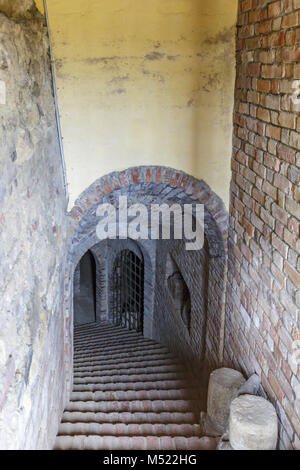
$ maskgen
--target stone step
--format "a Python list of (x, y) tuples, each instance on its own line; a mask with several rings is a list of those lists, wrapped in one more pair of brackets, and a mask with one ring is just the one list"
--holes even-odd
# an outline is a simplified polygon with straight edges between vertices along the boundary
[(142, 347), (158, 347), (163, 348), (163, 346), (149, 340), (145, 341), (144, 339), (138, 338), (134, 338), (130, 340), (120, 341), (119, 338), (115, 338), (109, 342), (101, 342), (97, 340), (85, 345), (86, 344), (79, 343), (76, 346), (74, 343), (74, 350), (78, 353), (85, 349), (90, 350), (96, 346), (100, 349), (104, 351), (111, 351), (115, 349), (124, 349), (130, 348), (130, 346), (134, 347), (135, 345), (139, 345)]
[(89, 391), (94, 392), (101, 391), (105, 392), (112, 391), (125, 391), (154, 390), (158, 390), (181, 389), (188, 388), (188, 383), (184, 380), (168, 380), (163, 379), (159, 380), (155, 380), (130, 382), (123, 381), (121, 382), (117, 382), (82, 384), (73, 384), (73, 392), (84, 392)]
[(93, 358), (86, 358), (81, 360), (77, 360), (74, 364), (74, 369), (75, 371), (79, 368), (83, 366), (90, 366), (103, 365), (107, 366), (128, 363), (128, 359), (137, 363), (139, 362), (143, 362), (151, 357), (151, 361), (154, 362), (164, 359), (168, 359), (171, 361), (175, 362), (173, 356), (167, 353), (161, 354), (154, 353), (152, 355), (150, 351), (143, 354), (143, 356), (139, 355), (127, 354), (120, 355), (116, 358), (108, 359), (101, 358), (98, 360), (97, 356)]
[(179, 375), (179, 376), (185, 374), (184, 367), (171, 364), (167, 365), (162, 365), (145, 367), (125, 368), (120, 370), (119, 368), (107, 370), (102, 370), (100, 375), (97, 371), (93, 372), (74, 372), (74, 383), (80, 380), (87, 380), (87, 381), (100, 378), (104, 380), (110, 380), (110, 378), (113, 382), (115, 377), (120, 377), (127, 376), (129, 377), (134, 376), (154, 374), (160, 375), (161, 374), (168, 374), (175, 373)]
[(119, 437), (113, 436), (57, 436), (54, 449), (57, 450), (203, 450), (204, 446), (203, 438), (193, 437), (188, 438), (181, 436), (174, 437), (166, 436), (156, 437), (158, 436), (133, 436), (135, 437), (123, 436)]
[(122, 390), (114, 391), (98, 391), (94, 392), (86, 391), (75, 391), (71, 393), (71, 401), (90, 401), (92, 400), (97, 402), (102, 401), (116, 401), (143, 400), (173, 400), (197, 399), (197, 391), (188, 389), (180, 389), (156, 390), (150, 389), (152, 390), (134, 390), (120, 391)]
[(89, 323), (86, 327), (82, 326), (74, 327), (74, 340), (79, 340), (87, 338), (92, 336), (95, 334), (99, 334), (103, 337), (110, 335), (110, 336), (121, 334), (126, 335), (126, 334), (130, 335), (134, 335), (143, 337), (142, 333), (138, 333), (133, 330), (129, 330), (121, 327), (98, 323)]
[(113, 423), (62, 423), (59, 427), (58, 436), (76, 436), (80, 435), (91, 436), (91, 435), (106, 436), (173, 436), (198, 437), (200, 436), (200, 425), (194, 424), (177, 424), (175, 423), (169, 424), (160, 423), (156, 424), (146, 423), (141, 424), (133, 423), (132, 424), (120, 423), (115, 424)]
[(99, 413), (97, 412), (111, 413), (109, 412), (118, 413), (125, 412), (134, 413), (138, 412), (149, 413), (153, 412), (157, 413), (168, 412), (189, 412), (197, 408), (197, 401), (195, 400), (165, 399), (167, 400), (132, 400), (128, 401), (124, 400), (120, 401), (109, 401), (109, 400), (101, 402), (89, 401), (82, 401), (78, 400), (69, 402), (65, 409), (68, 412)]
[(137, 332), (134, 330), (129, 330), (122, 328), (113, 326), (113, 327), (104, 328), (101, 324), (94, 323), (93, 326), (88, 329), (83, 329), (83, 330), (75, 328), (75, 335), (74, 340), (78, 341), (79, 340), (92, 337), (90, 336), (98, 335), (102, 337), (109, 336), (115, 336), (120, 334), (125, 335), (130, 335), (143, 336), (141, 332)]
[(74, 345), (87, 345), (93, 342), (97, 341), (100, 343), (111, 342), (114, 340), (120, 340), (125, 341), (130, 340), (134, 338), (140, 339), (146, 342), (150, 342), (155, 343), (155, 341), (144, 337), (140, 334), (136, 334), (135, 332), (121, 332), (106, 334), (100, 332), (96, 333), (88, 335), (88, 333), (85, 337), (79, 338), (74, 339)]
[(180, 366), (180, 362), (176, 364), (172, 358), (167, 358), (161, 359), (157, 358), (156, 360), (152, 360), (128, 361), (124, 360), (117, 364), (114, 362), (107, 364), (107, 362), (92, 363), (87, 362), (82, 365), (74, 366), (74, 374), (84, 373), (88, 372), (92, 373), (96, 372), (103, 373), (119, 371), (123, 371), (134, 368), (141, 368), (161, 366)]
[(115, 424), (120, 423), (129, 424), (136, 423), (140, 424), (144, 423), (159, 424), (159, 423), (170, 424), (174, 423), (177, 424), (193, 424), (196, 420), (195, 414), (192, 412), (150, 412), (151, 411), (143, 412), (85, 412), (73, 411), (71, 412), (65, 411), (62, 418), (62, 423), (111, 423)]
[(163, 346), (152, 340), (146, 339), (139, 333), (107, 324), (91, 323), (75, 328), (74, 349), (74, 382), (70, 400), (63, 415), (54, 449), (133, 450), (145, 449), (152, 450), (193, 450), (205, 448), (200, 433), (198, 401), (198, 391), (191, 384), (183, 364)]
[(120, 327), (110, 323), (106, 322), (97, 322), (93, 321), (95, 322), (89, 322), (84, 324), (74, 325), (74, 330), (77, 334), (77, 335), (91, 329), (98, 328), (102, 330), (102, 331), (109, 330), (109, 329), (116, 330), (120, 329)]
[(84, 350), (91, 351), (95, 350), (106, 351), (113, 350), (115, 347), (125, 349), (130, 348), (130, 346), (134, 347), (138, 345), (145, 346), (152, 346), (157, 347), (158, 345), (149, 340), (146, 341), (142, 338), (134, 338), (125, 341), (125, 340), (114, 339), (108, 342), (102, 342), (96, 341), (88, 346), (82, 345), (84, 346), (77, 345), (74, 349), (76, 354), (80, 354)]
[(77, 386), (81, 384), (90, 386), (92, 385), (113, 383), (112, 384), (123, 382), (124, 383), (150, 382), (149, 381), (157, 382), (156, 381), (184, 380), (184, 374), (177, 371), (171, 372), (167, 372), (165, 371), (161, 373), (152, 373), (138, 374), (134, 373), (130, 374), (123, 374), (104, 376), (94, 376), (90, 377), (74, 376), (74, 385)]
[(112, 350), (107, 350), (97, 349), (93, 351), (86, 349), (84, 353), (82, 352), (78, 353), (74, 353), (74, 359), (78, 362), (86, 357), (90, 359), (92, 354), (92, 358), (96, 357), (100, 358), (107, 359), (107, 357), (112, 357), (117, 358), (120, 354), (133, 355), (141, 355), (149, 353), (155, 352), (158, 354), (170, 354), (167, 349), (160, 346), (146, 345), (136, 346), (138, 345), (134, 345), (130, 348), (123, 348), (118, 347)]

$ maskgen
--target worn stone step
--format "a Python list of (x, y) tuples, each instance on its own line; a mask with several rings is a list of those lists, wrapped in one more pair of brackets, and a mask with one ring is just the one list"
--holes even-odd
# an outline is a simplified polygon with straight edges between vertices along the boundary
[(100, 328), (104, 331), (105, 330), (111, 329), (116, 330), (121, 328), (119, 326), (112, 323), (110, 323), (106, 321), (97, 322), (93, 321), (94, 322), (90, 322), (82, 324), (75, 324), (74, 327), (75, 332), (80, 333), (81, 333), (87, 330), (88, 329), (98, 327), (96, 328)]
[(89, 391), (93, 392), (102, 391), (128, 391), (135, 390), (133, 391), (144, 390), (158, 390), (181, 389), (188, 388), (188, 383), (184, 380), (157, 380), (130, 382), (123, 381), (121, 382), (116, 382), (84, 384), (73, 384), (73, 392), (82, 392)]
[(143, 423), (160, 424), (158, 423), (170, 424), (174, 423), (177, 424), (182, 424), (186, 423), (191, 424), (195, 423), (196, 417), (193, 412), (169, 412), (164, 411), (160, 412), (154, 412), (150, 411), (144, 412), (86, 412), (73, 411), (71, 412), (65, 411), (62, 418), (62, 423), (114, 423), (112, 424), (121, 423), (129, 424), (136, 423), (140, 424)]
[(133, 338), (141, 339), (146, 342), (150, 341), (156, 343), (152, 340), (144, 337), (140, 334), (138, 334), (132, 331), (128, 332), (120, 331), (120, 332), (104, 334), (99, 331), (92, 334), (88, 334), (84, 337), (74, 339), (74, 345), (87, 345), (91, 343), (96, 341), (105, 343), (110, 342), (113, 340), (121, 340), (123, 341), (130, 340)]
[(81, 334), (89, 330), (96, 328), (98, 328), (104, 331), (111, 329), (112, 330), (117, 330), (121, 328), (113, 324), (106, 322), (97, 322), (93, 321), (95, 322), (89, 322), (84, 324), (74, 325), (74, 331), (75, 331), (77, 335)]
[(122, 375), (120, 374), (116, 375), (102, 376), (85, 377), (79, 376), (75, 376), (73, 382), (76, 387), (81, 384), (90, 386), (93, 385), (113, 383), (113, 384), (123, 382), (123, 383), (155, 381), (161, 381), (168, 380), (166, 381), (175, 380), (184, 380), (184, 373), (179, 374), (177, 370), (176, 372), (150, 373), (142, 374), (138, 374), (134, 373), (129, 375), (127, 374)]
[(74, 377), (73, 389), (70, 401), (65, 409), (55, 446), (56, 449), (77, 449), (136, 450), (141, 449), (156, 450), (191, 450), (204, 448), (200, 438), (198, 399), (198, 391), (191, 385), (185, 366), (164, 347), (152, 340), (146, 339), (139, 333), (110, 325), (91, 323), (75, 328)]
[(116, 347), (113, 349), (104, 350), (100, 349), (96, 349), (95, 351), (91, 351), (87, 349), (82, 352), (78, 353), (74, 353), (74, 359), (78, 362), (86, 357), (90, 359), (92, 354), (92, 358), (97, 357), (103, 358), (112, 357), (118, 357), (118, 355), (126, 353), (127, 356), (131, 354), (134, 355), (143, 355), (144, 351), (146, 354), (148, 350), (151, 354), (151, 352), (157, 352), (157, 354), (161, 353), (165, 353), (170, 354), (168, 350), (162, 346), (156, 345), (138, 345), (134, 344), (130, 347), (125, 348), (121, 347)]
[(117, 341), (113, 344), (107, 345), (96, 342), (90, 348), (88, 347), (80, 349), (80, 350), (75, 348), (74, 353), (76, 357), (85, 353), (89, 353), (92, 351), (96, 351), (98, 350), (100, 354), (106, 355), (111, 354), (115, 352), (121, 351), (127, 351), (129, 352), (135, 349), (157, 349), (164, 350), (170, 352), (167, 348), (162, 345), (155, 343), (150, 342), (146, 342), (139, 340), (134, 340), (125, 344)]
[(102, 370), (99, 375), (97, 371), (93, 372), (74, 372), (74, 383), (77, 383), (78, 380), (87, 380), (87, 381), (95, 379), (96, 381), (99, 377), (105, 380), (110, 380), (110, 376), (112, 381), (114, 380), (114, 377), (119, 377), (128, 376), (128, 377), (141, 375), (142, 376), (152, 374), (167, 374), (176, 373), (180, 375), (186, 374), (184, 368), (180, 365), (168, 364), (170, 365), (161, 365), (144, 367), (126, 368), (120, 370), (119, 368), (107, 370)]
[(131, 330), (123, 328), (116, 326), (109, 326), (103, 327), (101, 323), (94, 323), (88, 328), (75, 327), (74, 331), (76, 336), (76, 339), (78, 339), (88, 336), (86, 335), (100, 334), (104, 336), (107, 335), (115, 335), (120, 333), (125, 334), (130, 334), (132, 333), (137, 335), (141, 335), (143, 333), (139, 332), (134, 331), (136, 330)]
[(118, 437), (114, 436), (74, 436), (57, 436), (54, 449), (57, 450), (203, 450), (204, 445), (202, 439), (197, 437), (192, 437), (188, 438), (181, 436), (176, 437), (164, 436), (159, 437), (155, 436), (133, 436), (135, 437), (124, 436)]
[(99, 364), (91, 362), (89, 364), (88, 362), (83, 365), (74, 366), (74, 374), (90, 372), (93, 373), (93, 372), (102, 373), (111, 371), (113, 372), (117, 371), (130, 369), (135, 368), (153, 367), (157, 366), (180, 365), (180, 363), (176, 364), (172, 358), (156, 359), (157, 360), (149, 360), (131, 361), (124, 361), (117, 364), (114, 362), (107, 364), (107, 362), (103, 363), (99, 361)]
[(143, 355), (156, 354), (168, 354), (171, 358), (172, 354), (164, 348), (151, 347), (147, 346), (142, 346), (135, 344), (130, 348), (117, 348), (113, 351), (105, 350), (107, 349), (96, 348), (92, 350), (88, 350), (82, 351), (78, 353), (74, 353), (74, 360), (76, 364), (86, 360), (93, 361), (95, 358), (105, 360), (110, 359), (117, 360), (119, 355), (120, 354), (124, 354), (128, 357), (131, 355), (136, 357), (137, 356), (142, 357)]
[(148, 341), (147, 342), (139, 339), (133, 339), (132, 341), (124, 342), (120, 342), (118, 339), (113, 342), (107, 344), (96, 341), (86, 346), (74, 346), (74, 354), (79, 355), (86, 351), (88, 352), (98, 350), (104, 353), (108, 354), (120, 350), (122, 351), (127, 350), (129, 351), (135, 348), (155, 348), (168, 350), (164, 346)]
[(125, 335), (127, 334), (131, 335), (142, 336), (142, 333), (138, 333), (133, 330), (129, 330), (121, 327), (98, 323), (92, 323), (84, 328), (75, 326), (74, 331), (74, 340), (79, 340), (84, 339), (91, 336), (95, 334), (99, 334), (104, 337), (110, 335), (110, 336), (121, 334)]
[(174, 361), (173, 355), (165, 353), (161, 354), (154, 353), (152, 355), (150, 351), (144, 353), (143, 356), (139, 355), (127, 354), (125, 353), (116, 358), (108, 359), (109, 358), (104, 359), (104, 358), (98, 360), (98, 357), (92, 358), (87, 358), (79, 360), (74, 363), (74, 371), (81, 367), (87, 366), (105, 365), (107, 369), (111, 365), (122, 364), (126, 363), (127, 365), (130, 360), (137, 363), (142, 362), (149, 359), (153, 362), (164, 359), (169, 359), (170, 361)]
[(81, 435), (90, 436), (92, 435), (105, 436), (109, 435), (114, 436), (179, 436), (183, 435), (186, 437), (192, 437), (196, 436), (199, 437), (201, 433), (200, 426), (201, 425), (185, 423), (187, 424), (178, 424), (174, 423), (170, 424), (158, 423), (159, 424), (145, 423), (140, 424), (134, 423), (130, 424), (122, 423), (100, 423), (62, 423), (59, 427), (58, 437), (64, 435), (76, 436)]
[(118, 339), (114, 339), (108, 342), (102, 342), (96, 341), (92, 343), (88, 346), (76, 346), (74, 349), (76, 354), (80, 354), (83, 351), (92, 351), (96, 350), (107, 351), (112, 350), (117, 347), (123, 349), (130, 348), (130, 346), (135, 346), (139, 345), (144, 346), (158, 346), (154, 343), (152, 341), (141, 338), (134, 338), (123, 341)]
[(197, 391), (188, 389), (169, 389), (167, 390), (148, 390), (106, 391), (95, 391), (97, 392), (83, 391), (84, 392), (75, 391), (71, 393), (71, 401), (89, 401), (93, 400), (97, 402), (107, 400), (111, 401), (126, 400), (124, 401), (133, 400), (169, 400), (173, 399), (177, 400), (192, 399), (197, 399)]
[(109, 401), (109, 400), (101, 402), (89, 401), (88, 400), (84, 401), (76, 400), (78, 401), (70, 401), (65, 408), (66, 412), (81, 412), (86, 413), (91, 412), (95, 413), (102, 412), (108, 413), (113, 411), (118, 413), (125, 412), (133, 413), (138, 412), (149, 413), (153, 412), (157, 413), (166, 412), (189, 412), (197, 408), (197, 401), (191, 399), (187, 400), (173, 399), (168, 399), (164, 400), (132, 400), (128, 401), (124, 400), (120, 401)]

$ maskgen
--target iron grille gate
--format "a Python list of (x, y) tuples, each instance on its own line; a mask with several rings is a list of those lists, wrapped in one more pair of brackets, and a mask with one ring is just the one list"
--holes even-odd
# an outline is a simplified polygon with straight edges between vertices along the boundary
[(135, 253), (130, 250), (126, 249), (120, 252), (115, 261), (112, 276), (112, 317), (113, 323), (131, 330), (142, 331), (143, 327), (144, 299), (144, 265), (143, 260), (138, 257)]

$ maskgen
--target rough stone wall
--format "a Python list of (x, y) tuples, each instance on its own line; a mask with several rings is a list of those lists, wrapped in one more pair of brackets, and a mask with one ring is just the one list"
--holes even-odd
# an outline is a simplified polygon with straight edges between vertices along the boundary
[(300, 215), (299, 193), (300, 171), (300, 107), (292, 101), (293, 81), (300, 78), (300, 30), (299, 26), (300, 0), (244, 0), (239, 2), (237, 38), (237, 73), (235, 101), (230, 220), (230, 231), (225, 351), (225, 363), (240, 368), (248, 375), (255, 372), (261, 376), (263, 386), (268, 396), (275, 405), (281, 422), (280, 431), (280, 448), (299, 447), (300, 424), (299, 387), (299, 365), (295, 349), (299, 343), (300, 274), (299, 239)]
[[(61, 298), (62, 270), (64, 262), (65, 209), (66, 205), (52, 91), (47, 32), (44, 20), (36, 11), (33, 2), (0, 1), (0, 119), (1, 125), (0, 142), (0, 264), (1, 268), (0, 285), (1, 312), (0, 323), (0, 449), (28, 449), (51, 448), (57, 429), (64, 403), (64, 329)], [(13, 14), (13, 19), (1, 13)]]
[(25, 19), (31, 20), (33, 15), (37, 15), (37, 11), (34, 0), (0, 0), (0, 11), (7, 16), (15, 20), (22, 21)]

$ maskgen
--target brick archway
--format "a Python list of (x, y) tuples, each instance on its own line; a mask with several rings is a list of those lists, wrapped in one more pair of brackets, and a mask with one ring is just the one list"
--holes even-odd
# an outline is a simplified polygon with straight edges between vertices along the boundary
[[(199, 180), (183, 172), (166, 167), (158, 166), (143, 166), (130, 168), (124, 171), (111, 173), (98, 179), (82, 193), (69, 213), (68, 253), (65, 276), (65, 296), (64, 307), (65, 329), (65, 351), (67, 383), (67, 392), (69, 392), (72, 380), (73, 318), (73, 280), (74, 270), (78, 262), (86, 251), (96, 245), (99, 241), (96, 235), (96, 207), (105, 201), (114, 204), (119, 195), (127, 195), (128, 199), (146, 203), (153, 202), (197, 203), (204, 204), (205, 210), (205, 236), (208, 244), (210, 263), (210, 285), (207, 306), (207, 342), (209, 350), (209, 368), (215, 367), (219, 362), (223, 344), (225, 287), (227, 252), (228, 214), (222, 201), (203, 180)], [(143, 247), (147, 255), (147, 248)]]

